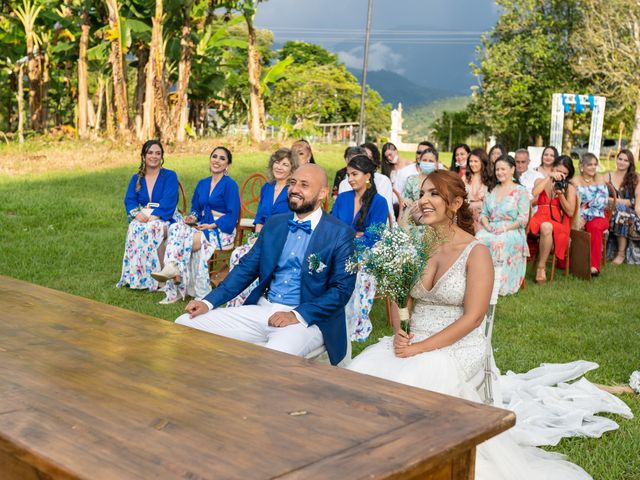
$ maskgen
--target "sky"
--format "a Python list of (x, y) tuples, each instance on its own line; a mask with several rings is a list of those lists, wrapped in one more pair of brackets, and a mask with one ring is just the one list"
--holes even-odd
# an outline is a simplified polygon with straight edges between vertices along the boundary
[[(499, 9), (493, 0), (373, 0), (372, 21), (372, 34), (369, 52), (369, 70), (387, 69), (403, 75), (419, 85), (465, 94), (477, 81), (472, 74), (468, 64), (475, 60), (475, 50), (482, 33), (491, 29), (495, 24), (499, 15)], [(350, 68), (361, 69), (368, 0), (269, 0), (259, 5), (256, 23), (259, 28), (268, 28), (274, 32), (276, 48), (288, 40), (300, 40), (318, 44), (335, 53)]]

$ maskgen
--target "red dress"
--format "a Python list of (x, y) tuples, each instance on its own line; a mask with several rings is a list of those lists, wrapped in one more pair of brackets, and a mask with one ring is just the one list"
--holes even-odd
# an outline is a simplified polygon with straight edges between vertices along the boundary
[(564, 260), (569, 242), (571, 226), (571, 218), (562, 209), (558, 197), (549, 200), (546, 191), (542, 191), (538, 197), (537, 210), (530, 220), (530, 232), (536, 235), (540, 232), (540, 225), (545, 222), (550, 222), (553, 226), (553, 236), (555, 256), (560, 260)]

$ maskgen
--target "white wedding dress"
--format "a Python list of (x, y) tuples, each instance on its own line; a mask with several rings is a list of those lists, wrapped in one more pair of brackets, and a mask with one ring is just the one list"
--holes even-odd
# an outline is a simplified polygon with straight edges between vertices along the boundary
[[(627, 405), (616, 397), (600, 390), (584, 379), (572, 384), (563, 383), (578, 377), (598, 365), (588, 362), (579, 361), (566, 364), (545, 365), (518, 376), (510, 372), (501, 378), (496, 370), (494, 387), (495, 405), (516, 412), (517, 424), (512, 429), (480, 445), (477, 450), (476, 478), (484, 480), (541, 479), (573, 480), (591, 478), (583, 469), (563, 459), (561, 455), (544, 451), (532, 445), (554, 445), (565, 436), (600, 436), (603, 432), (617, 428), (617, 424), (611, 420), (593, 415), (597, 412), (612, 412), (631, 418), (632, 414)], [(485, 364), (485, 337), (480, 327), (448, 347), (405, 358), (396, 358), (393, 348), (393, 337), (386, 337), (363, 351), (348, 367), (352, 370), (412, 386), (480, 402), (479, 394), (469, 382)], [(410, 292), (415, 304), (410, 326), (416, 342), (428, 338), (454, 322), (462, 315), (466, 284), (466, 262), (472, 248), (480, 243), (476, 241), (469, 244), (454, 263), (434, 285), (431, 290), (426, 290), (419, 281)]]

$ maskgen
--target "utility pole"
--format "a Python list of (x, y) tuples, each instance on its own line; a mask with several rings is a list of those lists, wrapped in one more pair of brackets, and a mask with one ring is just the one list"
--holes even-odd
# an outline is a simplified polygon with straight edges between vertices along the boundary
[(366, 78), (367, 74), (368, 55), (370, 34), (371, 27), (372, 9), (373, 0), (368, 0), (368, 8), (364, 50), (362, 75), (361, 92), (360, 111), (358, 137), (358, 144), (365, 142), (364, 133), (365, 109)]

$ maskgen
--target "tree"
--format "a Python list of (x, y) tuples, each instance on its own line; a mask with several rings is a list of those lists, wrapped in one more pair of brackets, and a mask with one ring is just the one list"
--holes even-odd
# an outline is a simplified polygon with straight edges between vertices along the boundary
[(112, 67), (113, 89), (113, 97), (116, 109), (116, 121), (119, 135), (127, 135), (129, 132), (129, 112), (126, 71), (123, 51), (124, 47), (120, 17), (120, 12), (118, 0), (105, 0), (108, 10), (109, 32), (109, 38), (111, 42), (111, 54), (109, 58)]
[(30, 0), (23, 0), (23, 5), (14, 8), (14, 13), (21, 23), (24, 29), (26, 45), (26, 51), (28, 59), (27, 68), (27, 73), (29, 81), (29, 108), (31, 120), (31, 128), (38, 131), (42, 130), (43, 126), (42, 121), (41, 75), (42, 71), (41, 65), (41, 61), (38, 47), (40, 40), (35, 30), (35, 23), (42, 9), (42, 6), (37, 5)]
[(630, 147), (637, 159), (640, 148), (640, 79), (638, 75), (640, 68), (640, 4), (635, 0), (609, 0), (605, 1), (586, 0), (584, 5), (585, 25), (580, 34), (573, 38), (572, 44), (579, 54), (579, 60), (575, 65), (576, 70), (597, 87), (599, 93), (608, 97), (607, 110), (612, 109), (613, 113), (618, 113), (630, 107), (633, 112), (633, 130)]
[[(359, 112), (360, 86), (357, 80), (343, 65), (336, 62), (326, 65), (319, 65), (311, 62), (303, 65), (293, 65), (288, 68), (283, 78), (274, 84), (270, 100), (270, 113), (281, 128), (299, 129), (310, 123), (329, 122), (353, 122), (357, 120)], [(385, 135), (388, 131), (390, 122), (390, 107), (384, 104), (379, 94), (367, 87), (365, 106), (367, 122), (366, 127), (369, 136), (373, 138)]]
[(502, 8), (502, 13), (495, 27), (490, 33), (483, 35), (482, 44), (478, 52), (479, 60), (471, 68), (481, 82), (470, 107), (473, 121), (487, 126), (490, 132), (499, 136), (505, 144), (521, 146), (523, 139), (541, 146), (549, 131), (552, 94), (561, 91), (572, 92), (581, 86), (577, 77), (569, 66), (576, 57), (569, 40), (579, 27), (581, 19), (580, 0), (496, 0)]
[(88, 90), (88, 61), (87, 54), (89, 42), (90, 19), (89, 12), (89, 6), (87, 2), (83, 2), (81, 6), (81, 34), (79, 44), (78, 69), (78, 135), (82, 138), (87, 138), (89, 134), (88, 125), (88, 105), (89, 101)]
[(337, 56), (320, 46), (300, 41), (287, 41), (278, 52), (278, 59), (283, 60), (290, 56), (297, 65), (309, 63), (314, 63), (320, 65), (336, 64), (338, 60)]

